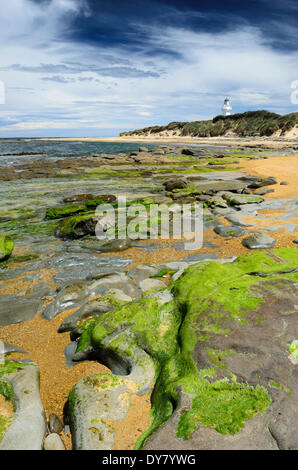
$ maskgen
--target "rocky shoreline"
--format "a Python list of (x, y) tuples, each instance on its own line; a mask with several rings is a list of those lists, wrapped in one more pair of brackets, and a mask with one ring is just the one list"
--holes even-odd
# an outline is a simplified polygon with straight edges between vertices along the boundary
[[(138, 152), (113, 155), (103, 154), (46, 161), (41, 159), (0, 169), (0, 180), (4, 202), (0, 217), (0, 292), (0, 341), (4, 342), (5, 363), (0, 365), (0, 449), (123, 449), (297, 449), (297, 350), (298, 331), (297, 314), (297, 254), (298, 200), (295, 188), (278, 174), (254, 175), (245, 170), (245, 166), (282, 159), (298, 162), (298, 154), (294, 147), (280, 150), (215, 148), (172, 146), (168, 144), (151, 149), (141, 146)], [(153, 204), (175, 205), (198, 204), (203, 208), (204, 230), (203, 246), (196, 250), (186, 250), (184, 240), (150, 238), (148, 226), (144, 239), (99, 241), (94, 234), (99, 217), (96, 208), (108, 204), (116, 206), (119, 195), (126, 195), (128, 202), (127, 216), (130, 223), (129, 207), (138, 201), (148, 212)], [(26, 442), (22, 437), (29, 421), (34, 430)], [(283, 197), (282, 187), (287, 188), (287, 197)], [(41, 382), (35, 381), (39, 370)]]

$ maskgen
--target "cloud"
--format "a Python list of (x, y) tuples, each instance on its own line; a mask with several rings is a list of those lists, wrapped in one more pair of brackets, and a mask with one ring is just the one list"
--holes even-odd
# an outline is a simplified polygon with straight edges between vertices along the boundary
[[(191, 27), (184, 20), (191, 17), (191, 11), (180, 14), (177, 8), (171, 10), (176, 23), (175, 27), (166, 22), (162, 27), (153, 20), (146, 22), (134, 17), (130, 41), (104, 37), (92, 42), (68, 33), (75, 31), (77, 22), (95, 22), (91, 2), (75, 0), (55, 0), (40, 2), (29, 0), (11, 0), (1, 6), (0, 29), (0, 39), (5, 46), (0, 51), (0, 79), (6, 84), (6, 104), (0, 107), (2, 123), (0, 136), (46, 133), (52, 129), (63, 135), (69, 129), (77, 129), (77, 136), (82, 131), (95, 135), (104, 128), (127, 129), (169, 122), (211, 118), (219, 113), (226, 94), (232, 97), (233, 112), (264, 108), (283, 113), (296, 111), (290, 101), (290, 83), (298, 78), (298, 48), (274, 47), (272, 41), (262, 28), (242, 20), (222, 29), (215, 28), (210, 30)], [(298, 37), (297, 25), (291, 24), (287, 34)], [(204, 12), (204, 22), (214, 16)], [(195, 18), (199, 19), (203, 16), (197, 10)], [(120, 22), (120, 18), (115, 11), (115, 21)], [(280, 31), (288, 26), (279, 24)], [(131, 31), (132, 25), (128, 23), (127, 28)]]
[(42, 74), (47, 73), (53, 73), (76, 74), (86, 72), (93, 72), (101, 76), (120, 78), (132, 77), (137, 78), (142, 78), (149, 77), (156, 78), (160, 76), (160, 74), (156, 72), (142, 70), (132, 67), (121, 66), (107, 67), (94, 66), (93, 64), (84, 64), (76, 66), (70, 66), (66, 64), (41, 64), (34, 66), (29, 66), (17, 64), (13, 64), (7, 67), (0, 67), (0, 71), (10, 71)]

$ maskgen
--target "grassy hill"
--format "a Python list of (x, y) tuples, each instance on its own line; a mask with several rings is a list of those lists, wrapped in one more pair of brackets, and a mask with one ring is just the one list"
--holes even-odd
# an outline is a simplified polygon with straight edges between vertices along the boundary
[(227, 134), (233, 134), (240, 137), (265, 136), (280, 135), (284, 135), (293, 129), (298, 125), (298, 113), (293, 113), (286, 115), (281, 115), (263, 110), (259, 111), (252, 111), (234, 114), (230, 116), (217, 116), (211, 120), (188, 122), (173, 122), (165, 126), (154, 126), (128, 132), (121, 133), (120, 136), (141, 136), (163, 134), (171, 132), (178, 136), (211, 137), (223, 136)]

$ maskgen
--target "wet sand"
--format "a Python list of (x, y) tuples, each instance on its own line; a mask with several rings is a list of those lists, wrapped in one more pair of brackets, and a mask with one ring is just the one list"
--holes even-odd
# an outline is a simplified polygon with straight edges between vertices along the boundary
[[(266, 194), (266, 199), (288, 198), (297, 197), (298, 195), (298, 156), (291, 156), (279, 157), (272, 157), (267, 159), (255, 160), (251, 160), (243, 159), (240, 166), (244, 171), (252, 175), (264, 177), (273, 176), (276, 178), (279, 184), (270, 186), (267, 187), (274, 189), (274, 192)], [(280, 182), (286, 182), (290, 184), (286, 185), (280, 185)]]

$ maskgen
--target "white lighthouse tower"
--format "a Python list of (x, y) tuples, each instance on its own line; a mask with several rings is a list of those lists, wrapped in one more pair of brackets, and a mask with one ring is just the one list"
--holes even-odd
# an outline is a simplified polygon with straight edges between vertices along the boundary
[(226, 97), (224, 101), (223, 107), (222, 108), (222, 112), (224, 116), (228, 116), (232, 114), (231, 113), (232, 108), (230, 104), (230, 98), (228, 97)]

